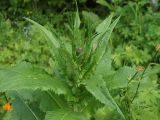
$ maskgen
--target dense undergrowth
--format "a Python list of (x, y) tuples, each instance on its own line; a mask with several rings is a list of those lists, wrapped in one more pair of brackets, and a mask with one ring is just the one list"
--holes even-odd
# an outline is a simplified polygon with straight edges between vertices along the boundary
[(47, 2), (34, 0), (34, 2), (27, 0), (14, 0), (12, 1), (0, 1), (0, 7), (1, 11), (0, 18), (0, 89), (1, 93), (0, 100), (1, 107), (0, 112), (0, 118), (3, 120), (82, 120), (115, 120), (119, 119), (134, 120), (159, 120), (160, 116), (160, 92), (159, 88), (160, 80), (160, 28), (159, 24), (160, 16), (158, 3), (152, 3), (152, 0), (132, 1), (110, 0), (112, 1), (98, 0), (93, 1), (85, 0), (78, 0), (79, 12), (75, 10), (75, 1), (67, 2), (67, 0), (55, 1), (47, 0)]

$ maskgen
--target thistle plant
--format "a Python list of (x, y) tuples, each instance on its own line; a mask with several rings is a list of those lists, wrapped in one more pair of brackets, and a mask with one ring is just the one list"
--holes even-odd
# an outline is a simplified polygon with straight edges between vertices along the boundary
[[(107, 71), (108, 64), (106, 64), (107, 56), (108, 41), (113, 30), (119, 19), (119, 17), (114, 21), (112, 23), (112, 14), (99, 24), (94, 30), (96, 34), (93, 34), (93, 30), (87, 33), (84, 33), (88, 36), (84, 38), (80, 28), (81, 21), (78, 12), (76, 12), (75, 18), (73, 26), (68, 26), (72, 37), (69, 46), (72, 49), (68, 49), (65, 41), (58, 36), (55, 31), (51, 32), (41, 25), (34, 21), (28, 18), (24, 18), (30, 22), (37, 27), (37, 30), (41, 31), (45, 36), (48, 44), (50, 48), (50, 52), (54, 61), (53, 74), (49, 74), (43, 69), (35, 65), (29, 63), (23, 62), (12, 67), (4, 68), (0, 69), (0, 91), (6, 93), (11, 99), (10, 101), (13, 103), (11, 111), (9, 106), (3, 106), (9, 112), (4, 116), (4, 120), (9, 118), (18, 120), (22, 119), (25, 120), (24, 116), (31, 116), (26, 120), (39, 120), (43, 119), (48, 120), (84, 120), (95, 119), (95, 113), (97, 109), (103, 106), (107, 106), (109, 108), (117, 111), (121, 118), (125, 119), (125, 117), (121, 110), (111, 95), (106, 85), (103, 77)], [(21, 104), (25, 104), (26, 108), (24, 109), (28, 112), (18, 115), (19, 111), (17, 106)], [(31, 103), (34, 102), (34, 98), (38, 100), (37, 105), (37, 110), (35, 110)], [(38, 109), (44, 114), (36, 114)], [(34, 95), (34, 97), (30, 96)]]
[[(147, 65), (139, 65), (136, 67), (123, 66), (116, 70), (112, 66), (113, 63), (111, 57), (111, 50), (108, 44), (111, 34), (119, 19), (119, 17), (112, 22), (113, 14), (100, 23), (94, 23), (89, 13), (85, 12), (81, 14), (85, 14), (85, 19), (82, 24), (77, 10), (72, 25), (65, 24), (68, 30), (66, 34), (62, 37), (52, 28), (52, 32), (47, 28), (28, 18), (24, 19), (36, 28), (39, 33), (44, 35), (49, 48), (52, 59), (52, 67), (48, 72), (47, 69), (38, 65), (25, 62), (19, 63), (10, 67), (4, 66), (0, 66), (0, 107), (1, 105), (0, 113), (0, 117), (3, 120), (118, 120), (133, 120), (137, 119), (142, 120), (159, 120), (160, 116), (159, 109), (159, 102), (160, 98), (159, 89), (159, 82), (160, 64), (153, 62), (159, 57), (159, 43), (155, 48), (155, 53)], [(67, 40), (63, 37), (67, 37)]]

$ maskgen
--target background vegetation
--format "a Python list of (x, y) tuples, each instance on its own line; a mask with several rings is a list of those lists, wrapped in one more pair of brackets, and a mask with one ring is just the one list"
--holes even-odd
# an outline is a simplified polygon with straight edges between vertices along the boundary
[[(72, 94), (75, 95), (74, 98), (67, 98), (68, 96), (58, 91), (57, 94), (54, 90), (47, 94), (43, 91), (37, 90), (34, 92), (29, 90), (11, 91), (8, 92), (9, 87), (3, 87), (0, 80), (1, 99), (0, 101), (1, 107), (6, 101), (5, 95), (12, 103), (11, 110), (12, 111), (6, 112), (2, 109), (0, 111), (1, 112), (0, 117), (6, 120), (36, 120), (51, 119), (52, 116), (58, 115), (53, 119), (57, 120), (68, 111), (68, 109), (58, 110), (55, 104), (51, 98), (50, 100), (50, 93), (63, 105), (62, 108), (67, 105), (72, 107), (74, 112), (84, 107), (84, 109), (89, 102), (90, 104), (83, 112), (87, 117), (83, 119), (100, 120), (116, 120), (125, 117), (126, 120), (160, 120), (160, 92), (159, 88), (160, 80), (160, 54), (159, 50), (160, 40), (160, 1), (156, 0), (78, 0), (78, 8), (81, 20), (80, 32), (76, 33), (76, 37), (72, 35), (68, 26), (74, 24), (74, 20), (76, 8), (76, 4), (74, 0), (0, 0), (0, 61), (1, 69), (17, 64), (21, 66), (13, 69), (21, 71), (21, 67), (25, 67), (25, 71), (30, 71), (32, 73), (31, 68), (24, 65), (32, 63), (31, 64), (39, 67), (49, 74), (56, 73), (53, 69), (57, 69), (56, 57), (54, 59), (46, 42), (44, 34), (38, 30), (36, 26), (23, 19), (23, 17), (29, 18), (44, 26), (58, 36), (58, 38), (63, 40), (69, 52), (70, 47), (69, 43), (74, 39), (88, 39), (87, 36), (89, 35), (93, 36), (98, 33), (94, 28), (108, 16), (114, 14), (113, 18), (115, 21), (118, 16), (121, 16), (107, 44), (107, 62), (103, 63), (107, 68), (97, 70), (99, 74), (103, 73), (103, 77), (107, 90), (108, 90), (121, 111), (118, 112), (103, 101), (103, 97), (96, 96), (92, 90), (94, 89), (95, 85), (89, 85), (86, 88), (89, 92), (84, 91), (83, 84), (79, 87), (76, 85), (80, 82), (76, 80), (76, 84), (72, 85), (72, 82), (67, 83), (70, 88), (72, 88)], [(2, 70), (0, 73), (0, 78), (9, 79), (13, 73), (6, 73)], [(75, 50), (77, 54), (81, 54), (83, 46), (83, 43), (77, 43), (81, 47)], [(53, 110), (57, 110), (45, 117), (47, 111), (51, 111)], [(83, 91), (82, 97), (90, 97), (85, 99), (80, 99), (80, 96)], [(75, 60), (78, 66), (81, 61)], [(90, 100), (92, 93), (95, 98)], [(72, 120), (66, 116), (65, 120)], [(70, 74), (66, 72), (65, 76), (69, 76)], [(90, 107), (96, 104), (94, 109)], [(73, 116), (73, 120), (79, 120)], [(44, 95), (46, 100), (42, 99)], [(79, 118), (82, 120), (83, 116)], [(100, 79), (96, 77), (94, 79)]]

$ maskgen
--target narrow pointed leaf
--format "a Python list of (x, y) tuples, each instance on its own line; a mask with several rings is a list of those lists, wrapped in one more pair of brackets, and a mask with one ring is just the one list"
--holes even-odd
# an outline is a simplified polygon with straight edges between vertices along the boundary
[(111, 15), (104, 20), (97, 26), (96, 31), (98, 34), (104, 32), (108, 29), (110, 24), (111, 24), (111, 22), (113, 15)]
[(25, 18), (25, 19), (33, 24), (40, 30), (44, 33), (47, 38), (48, 42), (51, 43), (53, 48), (59, 48), (60, 46), (60, 45), (55, 36), (48, 30), (44, 27), (38, 23), (28, 18)]
[(108, 42), (109, 39), (113, 30), (120, 18), (119, 16), (109, 27), (107, 31), (106, 31), (101, 39), (103, 39), (99, 42), (95, 55), (96, 58), (95, 58), (97, 62), (98, 63), (102, 58), (106, 51), (106, 49)]
[(75, 18), (74, 23), (74, 29), (79, 29), (81, 21), (80, 20), (78, 9), (77, 2), (76, 5), (77, 9)]
[(109, 27), (111, 23), (113, 15), (111, 15), (108, 17), (97, 26), (96, 29), (97, 36), (92, 40), (91, 45), (91, 49), (94, 45), (98, 46), (96, 45), (100, 42), (100, 38), (101, 40), (106, 32), (107, 31), (110, 29)]

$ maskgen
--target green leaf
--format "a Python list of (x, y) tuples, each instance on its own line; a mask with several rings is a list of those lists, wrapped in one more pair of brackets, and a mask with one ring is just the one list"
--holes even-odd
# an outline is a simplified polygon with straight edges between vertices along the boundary
[(109, 32), (109, 28), (112, 20), (113, 15), (111, 15), (108, 17), (99, 24), (96, 28), (97, 36), (92, 40), (91, 44), (91, 48), (96, 45), (96, 47), (101, 40), (102, 42), (102, 39), (104, 35), (104, 34)]
[(40, 92), (42, 93), (38, 96), (40, 101), (40, 109), (45, 112), (48, 111), (49, 111), (59, 108), (64, 108), (68, 107), (68, 104), (67, 103), (62, 96), (59, 96), (49, 91), (48, 91), (45, 93)]
[(98, 100), (102, 103), (105, 104), (105, 105), (110, 107), (114, 109), (118, 109), (117, 110), (123, 118), (125, 118), (122, 112), (112, 97), (109, 91), (106, 86), (104, 81), (100, 75), (98, 76), (99, 75), (95, 75), (93, 76), (89, 79), (85, 81), (86, 89)]
[(96, 31), (98, 34), (101, 33), (105, 33), (108, 29), (111, 23), (113, 15), (111, 15), (104, 20), (96, 27)]
[[(86, 67), (82, 73), (83, 74), (85, 75), (91, 71), (96, 67), (96, 64), (97, 66), (105, 54), (106, 53), (106, 49), (108, 44), (108, 41), (114, 28), (118, 21), (119, 21), (120, 17), (119, 17), (110, 25), (112, 17), (113, 16), (110, 16), (100, 24), (96, 29), (99, 34), (94, 38), (91, 44), (89, 51), (90, 56), (88, 62), (86, 62), (86, 66), (84, 67)], [(106, 26), (106, 30), (105, 28)]]
[(44, 27), (36, 22), (28, 18), (25, 18), (25, 19), (33, 24), (40, 30), (44, 33), (47, 38), (48, 43), (50, 44), (51, 42), (52, 47), (55, 48), (59, 48), (60, 46), (60, 44), (57, 40), (55, 36), (56, 35), (54, 35)]
[(97, 65), (95, 73), (98, 75), (98, 74), (104, 76), (109, 72), (110, 72), (111, 68), (111, 62), (112, 64), (111, 56), (111, 52), (109, 51), (107, 51), (102, 58), (98, 65)]
[(82, 115), (84, 114), (78, 112), (74, 112), (70, 110), (62, 109), (58, 109), (56, 110), (47, 112), (45, 119), (46, 120), (87, 120), (85, 116), (86, 115)]
[(14, 99), (12, 102), (12, 107), (11, 111), (7, 112), (3, 119), (4, 120), (41, 120), (43, 119), (39, 119), (43, 117), (44, 119), (44, 114), (42, 114), (42, 111), (37, 110), (39, 109), (34, 109), (34, 110), (29, 106), (28, 102), (24, 101), (23, 97), (18, 94), (18, 92), (12, 92), (12, 97), (13, 95)]
[(74, 28), (75, 30), (79, 29), (81, 21), (80, 22), (80, 18), (79, 15), (78, 10), (77, 10), (74, 23)]
[[(108, 43), (108, 41), (114, 28), (118, 22), (120, 18), (119, 16), (109, 27), (104, 33), (104, 35), (103, 33), (101, 37), (103, 37), (99, 39), (101, 39), (99, 43), (98, 44), (97, 48), (95, 52), (95, 57), (97, 65), (98, 63), (101, 59), (105, 53), (106, 52), (106, 48)], [(101, 29), (99, 31), (103, 30), (105, 28), (101, 27)], [(109, 24), (106, 24), (106, 28), (108, 25)]]
[(34, 90), (38, 89), (45, 90), (53, 90), (55, 93), (60, 94), (65, 94), (69, 93), (69, 90), (66, 84), (60, 80), (53, 77), (46, 73), (45, 71), (30, 64), (25, 63), (21, 63), (21, 64), (15, 66), (7, 69), (1, 69), (0, 72), (0, 91), (4, 91), (19, 90), (23, 89)]
[(36, 106), (39, 106), (39, 109), (44, 112), (49, 111), (53, 111), (51, 110), (58, 109), (68, 107), (68, 105), (64, 97), (65, 96), (59, 95), (58, 95), (50, 91), (44, 91), (38, 90), (34, 91), (30, 90), (19, 90), (21, 91), (17, 91), (19, 95), (23, 97), (24, 100), (28, 101), (33, 102), (37, 101), (38, 105)]
[(67, 77), (67, 79), (78, 79), (78, 68), (77, 64), (73, 61), (72, 57), (65, 49), (61, 49), (60, 47), (59, 52), (62, 53), (58, 56), (60, 56), (60, 58), (56, 60), (59, 62), (59, 65), (64, 73), (65, 77)]
[(125, 66), (121, 68), (112, 74), (108, 75), (107, 74), (104, 78), (106, 82), (108, 87), (112, 89), (123, 88), (127, 87), (128, 82), (131, 77), (132, 79), (132, 77), (135, 73), (136, 72), (135, 69), (130, 67)]

